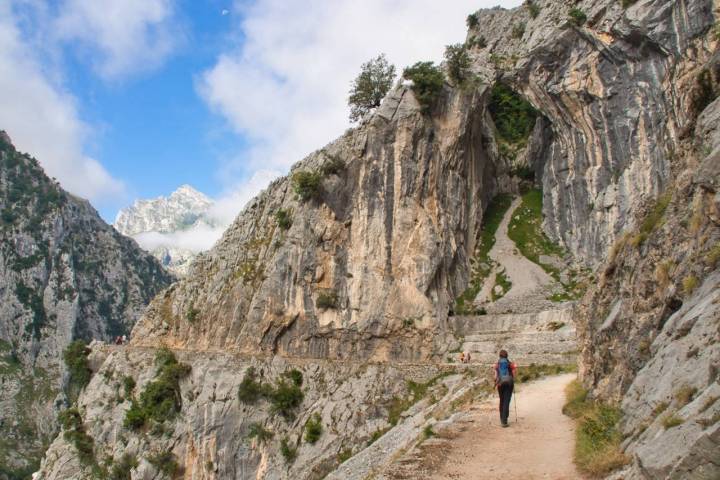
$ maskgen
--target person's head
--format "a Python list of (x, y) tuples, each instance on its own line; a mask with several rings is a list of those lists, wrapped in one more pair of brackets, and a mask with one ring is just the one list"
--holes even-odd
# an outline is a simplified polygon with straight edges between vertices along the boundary
[(507, 351), (503, 349), (504, 350), (500, 350), (499, 355), (500, 358), (508, 358), (508, 353)]

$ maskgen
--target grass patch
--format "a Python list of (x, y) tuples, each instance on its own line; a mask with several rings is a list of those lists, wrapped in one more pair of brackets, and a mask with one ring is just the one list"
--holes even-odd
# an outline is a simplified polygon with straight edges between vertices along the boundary
[(337, 454), (337, 460), (339, 464), (342, 464), (353, 456), (353, 452), (352, 448), (348, 448), (341, 451), (341, 452)]
[(318, 413), (314, 413), (308, 420), (305, 425), (305, 441), (309, 443), (313, 444), (317, 442), (321, 436), (323, 432), (323, 427), (321, 418)]
[(638, 233), (631, 237), (630, 242), (634, 247), (640, 247), (655, 229), (662, 225), (664, 215), (672, 198), (672, 192), (669, 191), (658, 197), (655, 204), (651, 209), (641, 224)]
[(685, 406), (691, 402), (694, 396), (697, 392), (697, 388), (691, 387), (688, 385), (684, 385), (675, 392), (674, 397), (676, 402), (677, 408), (681, 408)]
[(291, 446), (287, 437), (284, 437), (281, 441), (280, 447), (280, 451), (286, 462), (287, 463), (293, 463), (297, 456), (297, 447), (293, 447)]
[(564, 255), (563, 249), (551, 241), (542, 230), (542, 191), (538, 189), (532, 189), (523, 195), (521, 204), (513, 213), (508, 230), (508, 235), (514, 242), (521, 253), (527, 258), (540, 266), (547, 272), (557, 279), (559, 272), (555, 267), (540, 263), (539, 259), (540, 255)]
[(543, 364), (539, 365), (534, 363), (527, 366), (522, 366), (518, 367), (518, 370), (516, 382), (521, 383), (532, 381), (548, 375), (554, 375), (577, 372), (577, 364), (551, 365), (547, 365)]
[(288, 230), (292, 225), (292, 211), (285, 209), (278, 209), (274, 215), (277, 225), (283, 230)]
[(91, 466), (95, 465), (94, 444), (94, 440), (86, 433), (81, 415), (77, 408), (71, 408), (61, 412), (58, 417), (63, 430), (63, 438), (68, 442), (74, 445), (81, 463), (85, 465)]
[(675, 414), (669, 414), (662, 419), (662, 424), (665, 429), (669, 429), (681, 425), (685, 420)]
[(668, 402), (661, 402), (653, 409), (652, 413), (652, 417), (655, 418), (661, 414), (668, 408), (669, 404)]
[(250, 424), (247, 436), (247, 438), (251, 439), (256, 438), (259, 443), (264, 443), (273, 438), (274, 434), (273, 432), (269, 430), (264, 428), (260, 423), (255, 422)]
[(587, 392), (577, 380), (568, 385), (566, 392), (567, 404), (562, 408), (564, 413), (577, 421), (576, 440), (574, 454), (574, 460), (580, 471), (593, 476), (603, 476), (628, 463), (628, 457), (620, 451), (622, 436), (618, 428), (622, 415), (621, 410), (601, 402), (590, 400)]
[(471, 277), (468, 288), (456, 299), (455, 313), (461, 315), (476, 315), (481, 313), (471, 304), (481, 289), (485, 280), (492, 270), (493, 262), (489, 256), (489, 252), (495, 243), (495, 236), (504, 215), (512, 203), (512, 196), (508, 194), (501, 194), (494, 197), (484, 212), (479, 240), (472, 263)]
[(686, 295), (690, 295), (696, 289), (699, 284), (698, 278), (694, 275), (687, 275), (682, 281), (682, 285), (683, 291)]
[[(495, 283), (493, 288), (491, 291), (491, 298), (493, 302), (503, 297), (511, 288), (512, 284), (504, 272), (497, 272), (495, 278)], [(496, 286), (500, 286), (502, 290), (498, 293), (496, 293), (495, 288)]]
[(120, 459), (120, 460), (114, 463), (109, 473), (110, 480), (131, 480), (131, 470), (135, 468), (139, 465), (135, 456), (125, 453)]
[(705, 256), (705, 264), (712, 268), (715, 268), (720, 260), (720, 241), (711, 248)]
[(163, 452), (155, 452), (147, 457), (148, 462), (160, 472), (173, 479), (180, 471), (180, 465), (178, 464), (176, 456), (170, 451)]
[(587, 21), (587, 17), (585, 13), (581, 10), (577, 8), (572, 8), (568, 13), (568, 21), (572, 24), (579, 27), (583, 25)]
[(420, 383), (412, 381), (407, 381), (406, 386), (408, 392), (407, 396), (401, 398), (397, 397), (393, 397), (387, 406), (388, 410), (388, 422), (393, 426), (397, 425), (402, 413), (426, 396), (428, 390), (433, 386), (441, 379), (449, 375), (451, 373), (441, 373), (424, 383)]

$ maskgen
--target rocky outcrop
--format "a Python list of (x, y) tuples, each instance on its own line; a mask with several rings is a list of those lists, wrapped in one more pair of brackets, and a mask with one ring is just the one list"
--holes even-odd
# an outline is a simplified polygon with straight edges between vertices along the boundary
[(35, 159), (17, 152), (4, 132), (0, 141), (0, 318), (0, 475), (19, 475), (39, 459), (56, 430), (55, 413), (63, 404), (61, 351), (74, 339), (106, 339), (129, 332), (145, 306), (156, 293), (170, 283), (171, 277), (152, 257), (141, 251), (133, 241), (121, 235), (102, 221), (90, 204), (63, 191), (57, 183), (46, 176)]
[[(118, 440), (134, 452), (171, 450), (186, 467), (186, 477), (206, 478), (197, 465), (208, 458), (214, 478), (314, 478), (324, 474), (328, 451), (324, 443), (308, 448), (299, 467), (286, 468), (279, 440), (247, 448), (240, 440), (251, 418), (297, 440), (302, 433), (301, 423), (280, 423), (264, 410), (239, 406), (233, 392), (248, 364), (264, 368), (274, 380), (295, 361), (318, 365), (332, 379), (340, 367), (325, 367), (338, 359), (367, 391), (403, 382), (397, 375), (383, 378), (368, 374), (368, 362), (381, 362), (383, 371), (399, 361), (435, 362), (459, 344), (456, 330), (468, 327), (462, 318), (447, 319), (458, 295), (466, 289), (484, 209), (495, 193), (513, 191), (517, 185), (508, 172), (524, 166), (542, 175), (546, 234), (564, 246), (578, 262), (597, 267), (598, 279), (578, 307), (575, 324), (580, 335), (582, 379), (597, 397), (634, 407), (639, 402), (649, 403), (623, 424), (631, 435), (624, 446), (634, 462), (626, 468), (629, 478), (707, 478), (687, 466), (694, 460), (712, 473), (716, 431), (689, 424), (682, 430), (637, 434), (654, 400), (679, 387), (677, 368), (708, 370), (693, 377), (691, 403), (676, 409), (682, 417), (714, 422), (714, 403), (700, 413), (717, 377), (717, 350), (699, 356), (701, 348), (718, 339), (712, 328), (718, 305), (692, 295), (699, 285), (708, 293), (718, 261), (718, 204), (714, 108), (718, 70), (715, 66), (712, 5), (706, 1), (639, 1), (625, 7), (614, 1), (566, 3), (550, 0), (535, 2), (537, 16), (531, 17), (529, 8), (482, 10), (468, 36), (476, 81), (463, 86), (446, 86), (436, 106), (423, 114), (410, 89), (400, 84), (364, 123), (296, 165), (289, 177), (277, 180), (248, 205), (214, 248), (196, 259), (187, 277), (156, 298), (134, 330), (132, 343), (124, 356), (112, 355), (98, 368), (106, 373), (116, 366), (145, 385), (150, 369), (146, 350), (169, 346), (192, 366), (193, 377), (180, 383), (183, 416), (164, 424), (169, 438), (133, 433), (121, 425), (128, 400), (109, 406), (106, 398), (118, 389), (97, 375), (80, 401), (84, 423), (101, 454), (118, 460)], [(499, 80), (525, 95), (539, 112), (537, 126), (513, 164), (501, 150), (488, 107), (491, 85)], [(512, 316), (490, 316), (486, 321), (504, 335), (503, 325), (521, 325), (527, 335), (515, 344), (519, 350), (543, 336), (565, 341), (572, 328), (569, 322), (545, 323), (552, 332), (532, 330), (542, 320), (536, 311), (521, 319), (513, 307)], [(334, 445), (348, 443), (357, 449), (372, 417), (364, 402), (383, 402), (363, 394), (347, 400), (350, 410), (362, 412), (356, 424), (323, 416), (324, 425), (335, 430)], [(88, 477), (70, 444), (59, 437), (43, 465), (42, 478)], [(656, 445), (666, 447), (676, 432), (683, 433), (684, 448), (671, 460), (659, 460), (648, 452)], [(313, 382), (297, 415), (305, 421), (321, 404)], [(467, 343), (486, 354), (486, 331)], [(683, 358), (678, 349), (685, 342), (698, 347), (698, 353)], [(355, 380), (340, 381), (335, 392), (352, 391)], [(567, 351), (559, 340), (550, 355), (555, 359)], [(138, 472), (155, 472), (141, 459)], [(338, 396), (325, 403), (334, 410)], [(218, 397), (205, 401), (220, 386)]]
[(178, 234), (189, 234), (197, 236), (213, 236), (213, 229), (219, 228), (218, 221), (210, 217), (208, 213), (215, 202), (189, 185), (183, 185), (166, 198), (162, 197), (148, 200), (138, 200), (131, 206), (119, 211), (113, 225), (120, 233), (134, 238), (149, 251), (169, 270), (179, 276), (184, 276), (197, 253), (197, 249), (191, 249), (177, 238)]
[[(485, 106), (487, 88), (467, 91), (447, 89), (433, 116), (423, 115), (410, 90), (399, 85), (370, 120), (296, 165), (288, 177), (274, 182), (245, 208), (214, 249), (197, 258), (187, 277), (154, 301), (134, 336), (135, 345), (151, 346), (163, 343), (176, 348), (230, 349), (246, 353), (261, 353), (318, 358), (343, 358), (377, 360), (429, 358), (435, 351), (435, 344), (445, 342), (444, 321), (453, 302), (468, 280), (468, 252), (473, 252), (483, 210), (498, 188), (509, 189), (504, 165), (497, 163)], [(291, 178), (299, 172), (316, 172), (323, 177), (317, 196), (305, 202), (298, 198)], [(281, 226), (276, 218), (279, 211), (289, 216), (291, 225)]]

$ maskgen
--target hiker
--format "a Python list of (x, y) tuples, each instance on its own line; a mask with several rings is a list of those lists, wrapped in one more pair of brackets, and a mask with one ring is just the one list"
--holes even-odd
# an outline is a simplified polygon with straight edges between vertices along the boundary
[(460, 354), (460, 363), (465, 363), (465, 354), (466, 353), (462, 352)]
[(495, 384), (498, 390), (499, 396), (499, 406), (500, 418), (502, 427), (508, 427), (509, 408), (514, 387), (514, 380), (517, 368), (516, 365), (508, 360), (508, 353), (505, 349), (499, 351), (499, 361), (494, 365), (495, 380)]
[(470, 353), (469, 352), (465, 352), (465, 363), (468, 364), (470, 363), (471, 359)]
[(122, 338), (122, 344), (126, 344), (127, 342), (127, 335), (123, 335)]
[(120, 336), (116, 336), (115, 343), (115, 345), (122, 345), (122, 338)]

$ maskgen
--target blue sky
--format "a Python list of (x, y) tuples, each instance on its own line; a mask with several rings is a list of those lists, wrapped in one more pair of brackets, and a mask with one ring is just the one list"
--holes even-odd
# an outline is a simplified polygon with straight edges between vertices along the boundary
[[(8, 131), (18, 147), (36, 156), (51, 176), (57, 177), (65, 188), (90, 200), (110, 223), (118, 210), (136, 199), (166, 195), (186, 182), (216, 199), (223, 222), (228, 223), (254, 193), (305, 155), (329, 142), (348, 127), (346, 100), (348, 88), (361, 63), (383, 51), (399, 69), (418, 60), (441, 60), (445, 44), (464, 41), (466, 14), (498, 2), (459, 0), (444, 3), (433, 0), (152, 0), (6, 0), (0, 3), (0, 127)], [(520, 1), (507, 1), (502, 6), (515, 7)]]

